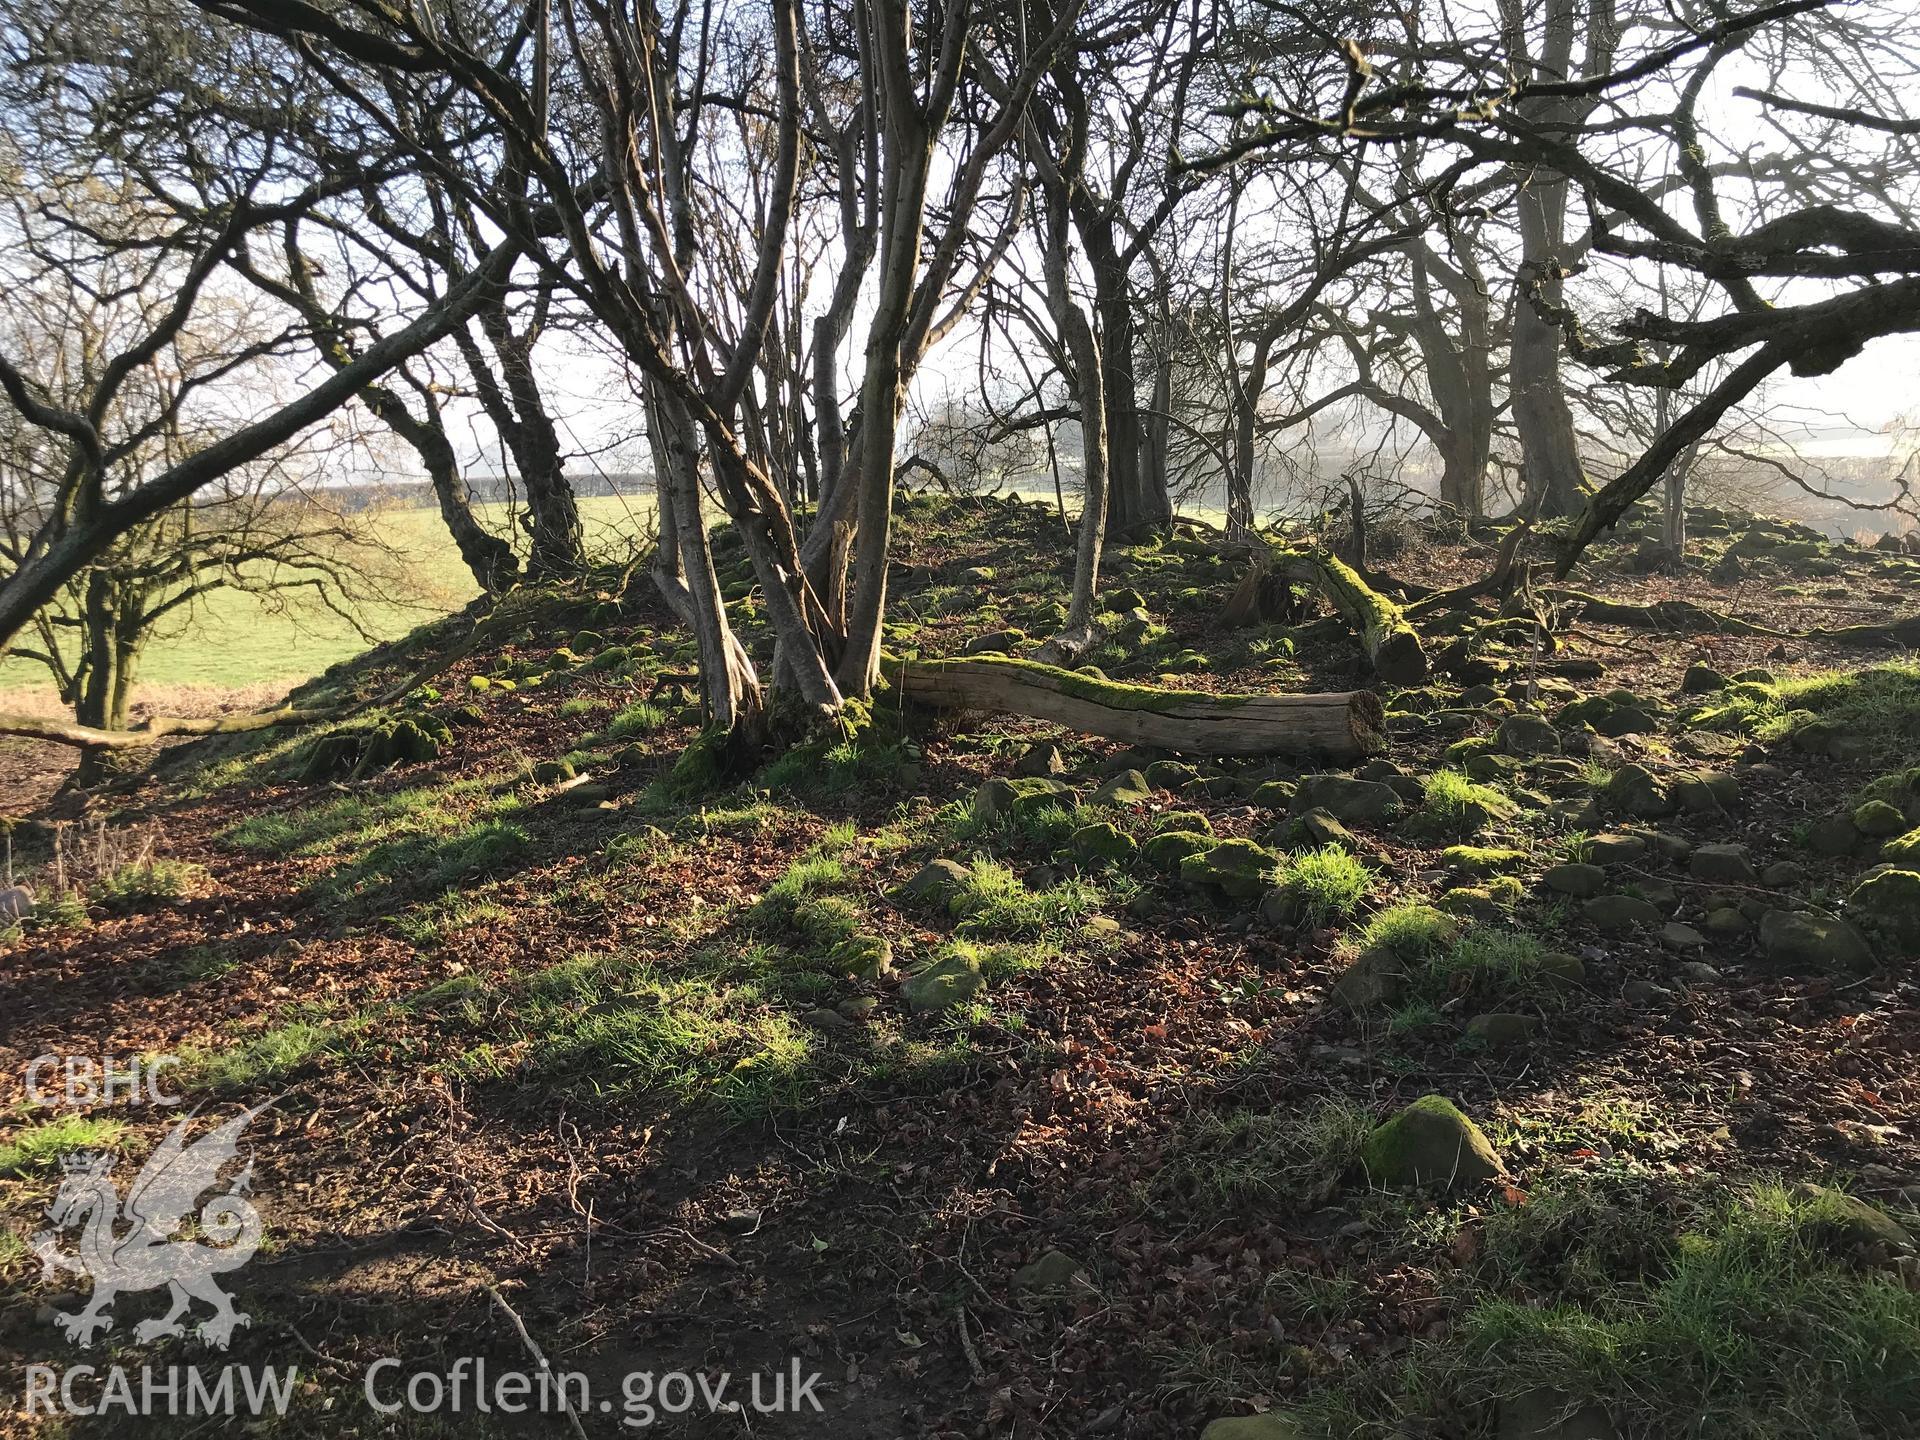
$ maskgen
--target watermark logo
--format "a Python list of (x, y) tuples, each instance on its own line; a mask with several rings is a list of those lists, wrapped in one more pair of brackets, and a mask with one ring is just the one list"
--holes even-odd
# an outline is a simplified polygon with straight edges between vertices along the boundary
[[(46, 1213), (51, 1225), (32, 1240), (47, 1282), (66, 1270), (92, 1279), (90, 1303), (77, 1312), (55, 1314), (56, 1323), (79, 1347), (90, 1348), (96, 1335), (112, 1329), (111, 1309), (118, 1295), (166, 1288), (172, 1300), (166, 1316), (141, 1322), (133, 1332), (140, 1342), (183, 1336), (195, 1299), (213, 1308), (213, 1314), (194, 1327), (196, 1337), (224, 1351), (235, 1329), (251, 1322), (214, 1277), (243, 1267), (259, 1247), (262, 1226), (259, 1214), (247, 1197), (253, 1171), (250, 1159), (224, 1188), (201, 1204), (199, 1197), (221, 1185), (220, 1172), (238, 1159), (239, 1138), (246, 1127), (271, 1101), (228, 1121), (189, 1144), (186, 1134), (193, 1115), (181, 1118), (134, 1179), (123, 1201), (112, 1179), (113, 1157), (81, 1151), (63, 1157), (64, 1180)], [(197, 1207), (196, 1239), (174, 1239)], [(77, 1250), (70, 1255), (58, 1248), (62, 1234), (77, 1229)]]
[(178, 1106), (183, 1097), (164, 1088), (164, 1072), (182, 1064), (178, 1056), (137, 1057), (123, 1062), (116, 1059), (44, 1054), (30, 1062), (24, 1075), (27, 1103), (39, 1107), (152, 1104), (158, 1106)]

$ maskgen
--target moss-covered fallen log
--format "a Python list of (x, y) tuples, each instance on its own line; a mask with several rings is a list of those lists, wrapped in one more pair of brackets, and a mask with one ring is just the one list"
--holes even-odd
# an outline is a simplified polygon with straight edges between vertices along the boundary
[(1279, 558), (1280, 568), (1291, 578), (1315, 583), (1356, 633), (1379, 678), (1393, 685), (1417, 685), (1425, 682), (1430, 668), (1421, 640), (1399, 605), (1367, 584), (1359, 573), (1335, 556), (1320, 551), (1288, 551)]
[(1212, 694), (1119, 683), (1010, 657), (976, 657), (959, 659), (894, 662), (888, 668), (890, 679), (906, 699), (929, 707), (1017, 714), (1064, 725), (1083, 733), (1190, 754), (1251, 756), (1292, 755), (1348, 760), (1382, 751), (1386, 745), (1382, 707), (1377, 697), (1368, 691), (1321, 694)]
[(1617, 601), (1571, 589), (1557, 588), (1542, 592), (1560, 604), (1578, 605), (1585, 620), (1672, 634), (1730, 634), (1827, 644), (1853, 648), (1912, 647), (1920, 644), (1920, 616), (1905, 616), (1884, 622), (1797, 631), (1774, 628), (1679, 599), (1640, 603)]

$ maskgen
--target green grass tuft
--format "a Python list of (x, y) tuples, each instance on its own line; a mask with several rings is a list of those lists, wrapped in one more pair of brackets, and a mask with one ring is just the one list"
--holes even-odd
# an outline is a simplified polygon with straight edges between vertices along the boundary
[(0, 1146), (0, 1175), (20, 1175), (51, 1168), (67, 1153), (75, 1151), (106, 1151), (114, 1149), (126, 1128), (124, 1121), (108, 1118), (88, 1118), (74, 1113), (22, 1129), (12, 1140)]

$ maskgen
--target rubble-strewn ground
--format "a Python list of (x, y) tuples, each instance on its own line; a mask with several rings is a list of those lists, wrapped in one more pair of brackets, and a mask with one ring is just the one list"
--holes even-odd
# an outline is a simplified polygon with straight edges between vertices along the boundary
[[(1448, 673), (1387, 699), (1393, 747), (1334, 785), (1312, 764), (1179, 761), (1013, 719), (905, 716), (883, 700), (862, 740), (795, 753), (736, 786), (695, 792), (672, 766), (696, 734), (688, 647), (640, 592), (518, 597), (466, 657), (316, 763), (311, 732), (187, 746), (59, 832), (63, 871), (84, 898), (41, 909), (0, 948), (7, 1288), (0, 1343), (18, 1363), (207, 1363), (191, 1339), (135, 1341), (159, 1296), (124, 1294), (89, 1355), (50, 1323), (78, 1301), (30, 1253), (67, 1149), (110, 1148), (121, 1193), (179, 1112), (106, 1106), (54, 1123), (23, 1101), (32, 1056), (176, 1054), (201, 1126), (272, 1098), (247, 1133), (266, 1245), (229, 1285), (250, 1317), (225, 1359), (300, 1368), (295, 1403), (256, 1435), (572, 1433), (566, 1417), (380, 1415), (362, 1395), (370, 1362), (445, 1373), (461, 1355), (527, 1368), (527, 1343), (597, 1381), (587, 1435), (631, 1433), (627, 1373), (819, 1370), (821, 1414), (665, 1414), (643, 1434), (1193, 1436), (1212, 1419), (1266, 1414), (1242, 1435), (1901, 1436), (1920, 1430), (1920, 1303), (1904, 1230), (1920, 1197), (1915, 1060), (1920, 858), (1920, 673), (1895, 647), (1600, 624), (1540, 583), (1499, 627), (1490, 604), (1425, 636)], [(1088, 659), (1113, 677), (1218, 691), (1348, 689), (1370, 678), (1338, 625), (1219, 627), (1245, 563), (1193, 533), (1110, 557), (1111, 640)], [(1779, 633), (1883, 623), (1911, 604), (1920, 558), (1821, 544), (1787, 526), (1706, 515), (1686, 574), (1639, 573), (1631, 539), (1597, 550), (1574, 587), (1634, 605), (1681, 598)], [(1050, 633), (1071, 557), (1057, 520), (1037, 505), (912, 502), (889, 643), (930, 655)], [(1375, 568), (1428, 589), (1470, 582), (1492, 562), (1493, 538), (1375, 535)], [(376, 692), (467, 632), (462, 616), (317, 681), (306, 697)], [(1442, 1162), (1369, 1137), (1402, 1106), (1431, 1094)], [(42, 1421), (36, 1433), (215, 1433), (206, 1419)], [(1495, 1156), (1481, 1177), (1456, 1132), (1470, 1119)], [(377, 726), (400, 761), (357, 763)], [(731, 593), (749, 625), (756, 606), (737, 563)], [(52, 830), (26, 826), (19, 853), (44, 855)]]

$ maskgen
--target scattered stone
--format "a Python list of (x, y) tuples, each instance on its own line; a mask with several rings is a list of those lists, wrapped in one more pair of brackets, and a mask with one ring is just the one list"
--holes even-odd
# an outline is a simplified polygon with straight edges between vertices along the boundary
[(1655, 1008), (1673, 999), (1672, 992), (1650, 981), (1642, 979), (1629, 980), (1623, 987), (1622, 994), (1624, 1002), (1636, 1008)]
[(1706, 937), (1692, 925), (1676, 921), (1669, 921), (1662, 929), (1659, 936), (1660, 942), (1669, 949), (1683, 951), (1703, 948), (1707, 942)]
[(576, 777), (576, 769), (569, 760), (562, 758), (539, 761), (533, 766), (531, 774), (534, 781), (540, 784), (556, 784)]
[(1110, 823), (1103, 822), (1079, 827), (1070, 834), (1069, 843), (1075, 855), (1084, 862), (1118, 864), (1129, 860), (1137, 853), (1138, 847), (1133, 838)]
[(1290, 807), (1295, 797), (1297, 787), (1293, 782), (1282, 780), (1267, 780), (1255, 785), (1248, 797), (1251, 804), (1272, 810), (1284, 811)]
[(1542, 955), (1537, 963), (1537, 969), (1542, 978), (1562, 989), (1573, 988), (1585, 983), (1585, 962), (1578, 956), (1563, 951), (1549, 951)]
[(1690, 860), (1694, 847), (1691, 841), (1681, 837), (1664, 833), (1655, 833), (1647, 837), (1651, 851), (1670, 863), (1681, 864)]
[(1185, 860), (1192, 856), (1203, 853), (1219, 842), (1210, 834), (1194, 831), (1173, 830), (1160, 833), (1147, 840), (1142, 847), (1143, 857), (1158, 870), (1170, 873), (1177, 872)]
[(1847, 903), (1848, 911), (1873, 931), (1893, 942), (1904, 957), (1920, 956), (1920, 871), (1885, 867), (1868, 873), (1850, 894)]
[(1335, 844), (1349, 850), (1355, 849), (1359, 842), (1340, 820), (1323, 808), (1316, 807), (1303, 813), (1292, 823), (1291, 832), (1297, 841), (1319, 845)]
[(1407, 977), (1403, 962), (1389, 950), (1378, 949), (1364, 951), (1353, 960), (1334, 982), (1329, 993), (1333, 1000), (1355, 1011), (1366, 1011), (1395, 1003), (1402, 993)]
[(1261, 895), (1277, 881), (1280, 869), (1279, 856), (1250, 840), (1232, 839), (1213, 843), (1207, 850), (1190, 855), (1180, 862), (1179, 872), (1182, 880), (1191, 885), (1217, 888), (1231, 898), (1248, 899)]
[(1062, 781), (1048, 777), (1024, 777), (1012, 779), (997, 778), (986, 781), (976, 793), (972, 805), (974, 816), (987, 821), (1033, 813), (1050, 806), (1069, 810), (1074, 803), (1072, 788)]
[(1143, 772), (1150, 786), (1161, 789), (1177, 792), (1197, 778), (1198, 772), (1195, 766), (1185, 762), (1166, 760), (1151, 762)]
[(1871, 799), (1856, 808), (1850, 816), (1853, 824), (1860, 834), (1870, 838), (1884, 839), (1902, 834), (1909, 827), (1905, 815), (1899, 808), (1882, 799)]
[(1460, 886), (1445, 890), (1436, 898), (1435, 907), (1448, 914), (1465, 917), (1485, 923), (1493, 923), (1502, 918), (1502, 907), (1499, 899), (1491, 889), (1485, 886)]
[(1674, 805), (1671, 795), (1652, 772), (1642, 765), (1628, 764), (1616, 771), (1604, 787), (1602, 797), (1608, 808), (1643, 819), (1659, 818), (1672, 813)]
[(1659, 925), (1663, 922), (1662, 912), (1656, 906), (1639, 897), (1622, 894), (1600, 895), (1589, 900), (1582, 906), (1582, 914), (1587, 921), (1609, 931), (1623, 931)]
[(956, 951), (939, 958), (906, 978), (901, 987), (902, 995), (914, 1013), (925, 1013), (947, 1009), (969, 1000), (983, 988), (984, 980), (973, 957)]
[(807, 1010), (800, 1017), (803, 1024), (810, 1028), (824, 1032), (845, 1031), (852, 1028), (853, 1022), (838, 1009), (824, 1007)]
[(1385, 782), (1361, 780), (1339, 774), (1322, 774), (1304, 777), (1298, 784), (1293, 805), (1298, 812), (1320, 807), (1345, 823), (1378, 824), (1395, 818), (1405, 809), (1402, 797)]
[(1015, 1272), (1012, 1288), (1016, 1294), (1059, 1290), (1086, 1283), (1085, 1268), (1073, 1257), (1059, 1250), (1049, 1250), (1038, 1259)]
[(1646, 839), (1641, 836), (1623, 833), (1593, 835), (1581, 846), (1583, 859), (1597, 865), (1635, 862), (1645, 857), (1649, 848)]
[(1464, 845), (1452, 845), (1443, 850), (1439, 859), (1451, 870), (1460, 873), (1478, 875), (1502, 873), (1527, 863), (1530, 857), (1526, 852), (1515, 849)]
[(1577, 862), (1568, 862), (1552, 866), (1543, 877), (1543, 882), (1550, 890), (1579, 898), (1598, 896), (1608, 883), (1606, 873), (1599, 865)]
[(1884, 842), (1880, 848), (1879, 854), (1883, 861), (1905, 864), (1909, 867), (1920, 861), (1920, 828), (1915, 828)]
[(1098, 806), (1131, 807), (1143, 804), (1150, 800), (1152, 791), (1143, 774), (1138, 769), (1126, 769), (1110, 777), (1095, 790), (1089, 803)]
[(1681, 688), (1682, 693), (1691, 695), (1712, 694), (1726, 689), (1732, 682), (1728, 676), (1705, 662), (1696, 661), (1689, 666), (1682, 679)]
[(893, 950), (890, 940), (878, 935), (853, 935), (835, 945), (829, 957), (839, 971), (861, 981), (877, 981), (891, 977), (893, 973)]
[(1733, 807), (1741, 798), (1740, 780), (1730, 774), (1716, 772), (1688, 776), (1676, 781), (1672, 788), (1672, 796), (1684, 810), (1693, 813), (1716, 813)]
[(1470, 778), (1482, 782), (1498, 782), (1512, 778), (1520, 769), (1521, 761), (1514, 756), (1506, 754), (1484, 753), (1470, 756), (1462, 767)]
[(1807, 845), (1815, 854), (1827, 857), (1841, 857), (1852, 853), (1859, 846), (1861, 835), (1850, 816), (1843, 814), (1835, 814), (1814, 822), (1807, 832)]
[(1703, 922), (1707, 931), (1715, 937), (1732, 937), (1742, 935), (1751, 929), (1751, 921), (1735, 906), (1722, 906), (1709, 911)]
[(1780, 860), (1772, 863), (1760, 872), (1760, 884), (1773, 889), (1788, 889), (1804, 884), (1808, 878), (1808, 872), (1804, 866), (1792, 860)]
[(1447, 1185), (1472, 1184), (1504, 1175), (1505, 1165), (1478, 1127), (1456, 1105), (1442, 1096), (1429, 1094), (1413, 1102), (1373, 1131), (1362, 1149), (1362, 1163), (1371, 1182), (1388, 1187), (1435, 1184)]
[(1676, 966), (1675, 975), (1684, 983), (1691, 985), (1717, 984), (1723, 979), (1721, 972), (1713, 966), (1701, 961), (1687, 961)]
[(1877, 1258), (1914, 1252), (1915, 1244), (1913, 1235), (1878, 1207), (1857, 1197), (1812, 1183), (1803, 1183), (1794, 1187), (1793, 1196), (1813, 1210), (1804, 1227), (1805, 1233), (1821, 1238), (1848, 1252), (1863, 1251), (1878, 1252)]
[(978, 635), (966, 643), (963, 653), (969, 655), (1006, 654), (1027, 643), (1028, 638), (1021, 630), (1010, 629)]
[(1870, 947), (1858, 931), (1847, 922), (1802, 912), (1769, 909), (1761, 918), (1759, 935), (1763, 951), (1770, 962), (1788, 969), (1868, 971), (1875, 965)]
[(871, 1017), (878, 1005), (878, 1000), (872, 996), (856, 996), (840, 1001), (835, 1008), (850, 1020), (863, 1021)]
[(1507, 1048), (1525, 1043), (1534, 1037), (1541, 1024), (1536, 1016), (1514, 1013), (1489, 1013), (1473, 1017), (1466, 1026), (1466, 1034), (1492, 1048)]
[(1664, 912), (1671, 912), (1677, 908), (1680, 902), (1679, 893), (1673, 885), (1660, 881), (1639, 881), (1632, 886), (1633, 893)]
[(1048, 743), (1031, 745), (1018, 759), (1013, 767), (1014, 775), (1022, 777), (1052, 777), (1066, 774), (1068, 767), (1058, 746)]
[(1512, 756), (1559, 755), (1562, 748), (1560, 737), (1552, 723), (1540, 716), (1516, 712), (1500, 722), (1494, 737), (1500, 750)]
[(948, 857), (937, 857), (927, 863), (899, 888), (898, 895), (903, 898), (930, 901), (942, 907), (955, 894), (967, 888), (971, 882), (971, 873), (967, 867)]
[(1714, 884), (1754, 884), (1759, 878), (1744, 845), (1733, 843), (1712, 843), (1701, 845), (1694, 850), (1689, 865), (1689, 873), (1695, 879)]

